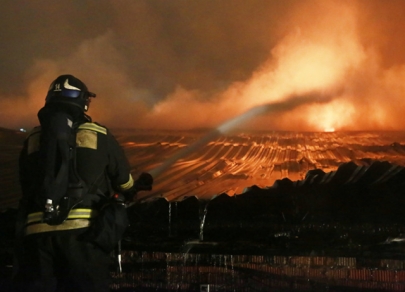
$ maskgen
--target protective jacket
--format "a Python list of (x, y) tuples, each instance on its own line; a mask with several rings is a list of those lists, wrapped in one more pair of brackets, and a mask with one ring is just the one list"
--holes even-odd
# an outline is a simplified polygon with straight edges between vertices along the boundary
[(38, 200), (38, 195), (41, 191), (45, 175), (40, 149), (41, 133), (41, 127), (36, 127), (28, 134), (21, 152), (19, 161), (20, 175), (20, 180), (23, 196), (20, 204), (25, 206), (27, 217), (25, 224), (25, 234), (29, 234), (53, 231), (75, 229), (89, 226), (92, 218), (96, 217), (101, 209), (115, 192), (131, 192), (134, 182), (130, 172), (130, 166), (122, 148), (107, 128), (96, 123), (90, 122), (84, 122), (76, 127), (76, 169), (82, 180), (86, 183), (88, 190), (84, 197), (82, 202), (71, 210), (66, 221), (59, 225), (50, 225), (43, 222), (44, 205), (42, 201)]

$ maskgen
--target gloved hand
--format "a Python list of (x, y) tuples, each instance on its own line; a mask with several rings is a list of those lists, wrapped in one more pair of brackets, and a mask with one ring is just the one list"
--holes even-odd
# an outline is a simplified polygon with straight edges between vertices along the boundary
[(127, 202), (132, 202), (139, 191), (144, 191), (144, 190), (148, 191), (152, 190), (153, 178), (149, 173), (141, 173), (137, 180), (135, 181), (133, 186), (128, 190), (122, 193), (125, 198), (126, 203)]
[(153, 178), (149, 173), (143, 172), (143, 174), (142, 172), (136, 181), (135, 180), (134, 186), (136, 190), (136, 191), (147, 190), (152, 190)]

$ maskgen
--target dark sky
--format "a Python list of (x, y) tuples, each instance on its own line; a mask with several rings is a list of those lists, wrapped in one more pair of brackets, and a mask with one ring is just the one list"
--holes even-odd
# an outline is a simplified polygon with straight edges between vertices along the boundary
[(185, 129), (197, 127), (213, 127), (257, 105), (283, 100), (292, 95), (301, 96), (314, 91), (333, 98), (329, 103), (309, 104), (281, 114), (269, 115), (252, 120), (249, 126), (256, 129), (283, 130), (403, 130), (405, 126), (405, 20), (405, 1), (401, 0), (333, 0), (139, 0), (76, 0), (64, 1), (44, 0), (28, 1), (16, 0), (0, 2), (1, 67), (0, 90), (0, 127), (30, 127), (37, 123), (36, 113), (43, 105), (47, 90), (53, 79), (62, 74), (72, 74), (84, 81), (90, 90), (97, 93), (97, 98), (92, 102), (89, 113), (94, 120), (110, 127), (155, 128)]

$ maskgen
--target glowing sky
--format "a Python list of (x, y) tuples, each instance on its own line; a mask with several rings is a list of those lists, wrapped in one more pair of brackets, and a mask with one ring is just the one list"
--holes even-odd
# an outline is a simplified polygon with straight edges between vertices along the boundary
[(247, 126), (254, 129), (302, 131), (349, 130), (405, 130), (405, 33), (405, 0), (282, 0), (220, 0), (139, 0), (135, 1), (121, 0), (27, 1), (1, 1), (0, 6), (1, 61), (0, 96), (0, 127), (16, 128), (34, 126), (37, 122), (36, 114), (43, 104), (49, 84), (59, 75), (67, 73), (82, 79), (97, 96), (91, 105), (89, 113), (94, 120), (111, 128), (117, 127), (181, 129), (214, 127), (258, 105), (284, 100), (292, 95), (304, 95), (313, 91), (331, 98), (329, 102), (309, 103), (282, 113), (270, 114), (252, 119)]

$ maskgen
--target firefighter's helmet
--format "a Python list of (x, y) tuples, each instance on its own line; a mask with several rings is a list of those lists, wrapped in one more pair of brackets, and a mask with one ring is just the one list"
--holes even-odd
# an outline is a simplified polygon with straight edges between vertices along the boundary
[(48, 93), (46, 97), (46, 104), (56, 103), (60, 103), (67, 104), (79, 107), (84, 113), (89, 109), (90, 99), (96, 97), (96, 94), (90, 92), (85, 84), (80, 80), (72, 75), (61, 75), (54, 80), (51, 84), (49, 88)]

